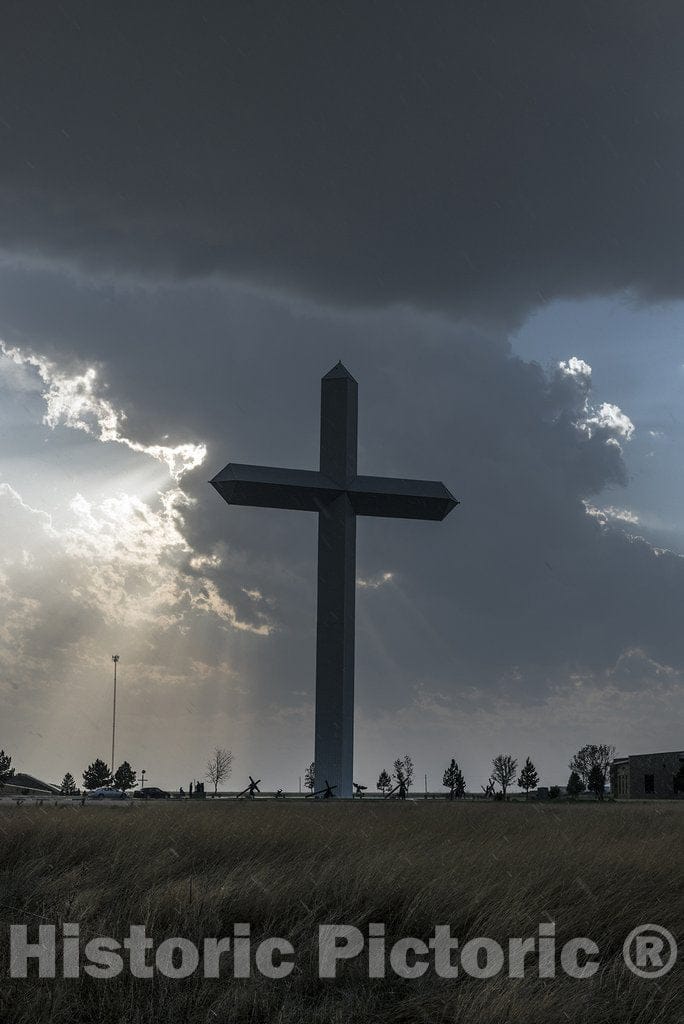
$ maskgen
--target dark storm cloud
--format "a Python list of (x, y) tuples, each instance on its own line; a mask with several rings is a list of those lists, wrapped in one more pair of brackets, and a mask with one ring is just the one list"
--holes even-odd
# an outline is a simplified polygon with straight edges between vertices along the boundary
[(17, 3), (4, 11), (0, 67), (0, 241), (5, 247), (61, 256), (134, 274), (206, 275), (213, 272), (296, 290), (341, 304), (410, 303), (511, 322), (545, 299), (630, 288), (646, 296), (681, 295), (684, 65), (681, 60), (682, 6), (673, 2), (389, 3), (73, 3)]

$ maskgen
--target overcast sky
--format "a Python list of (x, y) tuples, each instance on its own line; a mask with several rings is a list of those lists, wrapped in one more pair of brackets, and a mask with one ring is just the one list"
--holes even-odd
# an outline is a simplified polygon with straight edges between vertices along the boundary
[(374, 787), (379, 771), (407, 750), (435, 788), (453, 755), (473, 790), (485, 783), (494, 754), (531, 755), (546, 783), (565, 783), (570, 754), (586, 742), (613, 742), (621, 753), (681, 749), (684, 664), (683, 388), (684, 390), (683, 11), (677, 2), (308, 3), (23, 3), (5, 13), (0, 47), (0, 742), (19, 768), (56, 781), (110, 751), (112, 652), (121, 654), (117, 751), (158, 785), (188, 786), (216, 744), (234, 750), (234, 785), (253, 774), (268, 788), (294, 787), (313, 756), (316, 515), (227, 506), (206, 482), (229, 461), (317, 468), (320, 377), (340, 358), (359, 381), (359, 471), (442, 480), (463, 502), (443, 524), (362, 519), (358, 528), (356, 779)]

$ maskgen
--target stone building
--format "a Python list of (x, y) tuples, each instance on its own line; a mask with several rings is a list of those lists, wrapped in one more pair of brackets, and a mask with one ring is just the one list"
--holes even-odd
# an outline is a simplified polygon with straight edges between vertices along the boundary
[(612, 795), (619, 799), (643, 799), (684, 798), (684, 751), (644, 754), (615, 758), (610, 766), (610, 786)]

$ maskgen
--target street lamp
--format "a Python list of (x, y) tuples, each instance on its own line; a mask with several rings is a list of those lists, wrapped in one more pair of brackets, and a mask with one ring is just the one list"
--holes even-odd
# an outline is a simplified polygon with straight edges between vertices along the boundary
[(144, 788), (145, 777), (146, 771), (145, 769), (142, 769), (141, 774), (141, 778), (140, 791), (142, 792)]
[(116, 714), (116, 698), (117, 676), (117, 667), (119, 660), (119, 654), (112, 654), (112, 660), (114, 664), (114, 678), (113, 701), (112, 735), (111, 760), (111, 770), (113, 775), (115, 769), (114, 759), (115, 755), (115, 736)]

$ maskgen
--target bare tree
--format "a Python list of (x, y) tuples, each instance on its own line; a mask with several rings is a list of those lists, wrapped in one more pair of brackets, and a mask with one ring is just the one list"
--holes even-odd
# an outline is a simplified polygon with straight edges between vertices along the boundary
[(413, 783), (414, 771), (414, 764), (412, 759), (409, 754), (406, 754), (404, 758), (404, 769), (407, 788), (411, 787)]
[(398, 784), (403, 783), (407, 791), (413, 783), (414, 769), (414, 764), (409, 754), (405, 754), (404, 758), (397, 758), (394, 763), (393, 768), (393, 775)]
[(315, 762), (312, 762), (307, 768), (305, 772), (304, 779), (305, 785), (312, 794), (315, 788)]
[(493, 767), (492, 778), (501, 786), (503, 798), (505, 801), (508, 787), (514, 779), (517, 771), (517, 760), (509, 754), (499, 754), (492, 761)]
[(214, 796), (217, 793), (218, 785), (230, 776), (232, 769), (232, 752), (216, 746), (212, 755), (207, 762), (205, 777), (214, 787)]

